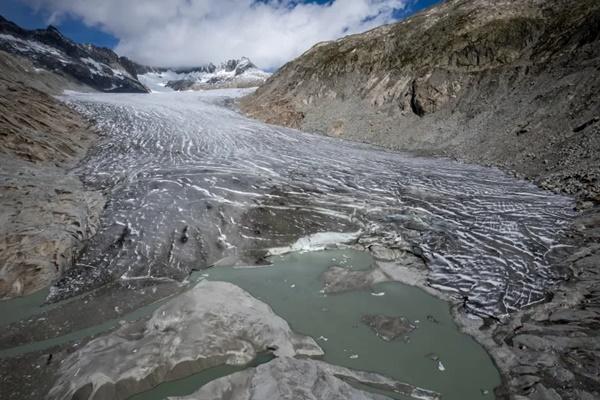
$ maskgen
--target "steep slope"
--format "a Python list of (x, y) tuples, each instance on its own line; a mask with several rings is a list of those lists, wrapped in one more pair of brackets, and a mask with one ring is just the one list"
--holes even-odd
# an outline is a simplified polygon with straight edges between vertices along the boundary
[(600, 91), (600, 3), (594, 0), (569, 1), (563, 0), (450, 0), (402, 22), (331, 42), (317, 44), (303, 55), (284, 66), (253, 94), (241, 102), (242, 111), (268, 122), (381, 145), (392, 148), (454, 157), (479, 163), (497, 165), (537, 180), (542, 186), (587, 198), (600, 200), (600, 100), (597, 95)]
[(124, 57), (120, 57), (110, 49), (87, 45), (78, 44), (65, 37), (54, 27), (50, 25), (47, 29), (25, 30), (0, 16), (0, 50), (25, 58), (31, 61), (39, 71), (47, 71), (56, 73), (73, 82), (98, 90), (108, 92), (137, 92), (144, 93), (149, 91), (137, 79), (136, 64)]
[(183, 69), (176, 69), (143, 67), (139, 70), (144, 73), (138, 77), (148, 87), (155, 91), (159, 91), (168, 88), (179, 91), (184, 90), (199, 90), (229, 88), (242, 88), (255, 87), (261, 85), (271, 75), (261, 70), (246, 57), (239, 59), (233, 59), (223, 63), (218, 67), (211, 63), (207, 65), (193, 68)]
[(29, 294), (46, 286), (72, 264), (83, 241), (94, 235), (104, 203), (101, 193), (86, 191), (77, 176), (68, 172), (84, 155), (96, 137), (82, 117), (49, 95), (22, 82), (33, 81), (40, 89), (52, 90), (63, 86), (65, 82), (50, 73), (39, 74), (25, 72), (30, 66), (21, 59), (0, 51), (0, 157), (0, 278), (0, 299)]

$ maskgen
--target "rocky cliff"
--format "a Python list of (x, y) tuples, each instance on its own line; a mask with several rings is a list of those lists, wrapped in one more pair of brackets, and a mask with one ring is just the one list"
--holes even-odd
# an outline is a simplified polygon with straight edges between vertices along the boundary
[(73, 82), (96, 90), (108, 92), (148, 92), (148, 89), (137, 80), (137, 73), (138, 65), (125, 57), (120, 57), (110, 49), (87, 44), (78, 44), (65, 37), (54, 27), (50, 26), (46, 29), (26, 30), (0, 16), (0, 50), (22, 57), (26, 58), (32, 62), (37, 71), (53, 72)]
[(600, 200), (600, 100), (597, 95), (600, 90), (600, 3), (594, 0), (567, 1), (561, 0), (449, 0), (404, 21), (330, 42), (319, 43), (298, 58), (285, 65), (254, 93), (242, 101), (241, 108), (248, 114), (268, 122), (419, 153), (449, 156), (472, 162), (497, 165), (534, 179), (542, 186), (586, 198)]

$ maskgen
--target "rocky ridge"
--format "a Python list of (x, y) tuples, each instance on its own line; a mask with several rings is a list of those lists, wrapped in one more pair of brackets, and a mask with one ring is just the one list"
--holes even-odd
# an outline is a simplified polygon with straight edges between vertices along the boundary
[(144, 93), (149, 91), (137, 79), (136, 64), (125, 57), (119, 56), (109, 49), (87, 44), (78, 44), (62, 35), (55, 27), (51, 26), (45, 29), (27, 30), (22, 28), (0, 16), (0, 50), (29, 59), (37, 70), (49, 71), (60, 75), (72, 81), (96, 90), (108, 92), (137, 92)]

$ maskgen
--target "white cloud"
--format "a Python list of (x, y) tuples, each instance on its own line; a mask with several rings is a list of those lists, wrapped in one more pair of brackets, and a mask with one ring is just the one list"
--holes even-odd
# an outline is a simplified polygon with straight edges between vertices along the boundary
[(67, 15), (80, 18), (88, 25), (97, 27), (119, 38), (119, 43), (115, 50), (120, 54), (149, 65), (180, 66), (189, 66), (247, 56), (262, 68), (275, 68), (299, 55), (316, 43), (367, 30), (392, 21), (394, 9), (403, 9), (407, 0), (335, 0), (323, 5), (312, 3), (299, 4), (292, 0), (270, 0), (259, 2), (252, 0), (130, 0), (24, 0), (35, 7), (50, 12), (54, 21)]

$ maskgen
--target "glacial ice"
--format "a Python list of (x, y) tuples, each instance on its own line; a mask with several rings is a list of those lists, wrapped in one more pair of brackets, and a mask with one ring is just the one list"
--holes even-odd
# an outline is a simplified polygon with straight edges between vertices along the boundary
[[(119, 276), (167, 276), (183, 280), (192, 268), (204, 267), (226, 256), (258, 249), (271, 249), (271, 253), (325, 247), (335, 242), (354, 240), (355, 234), (369, 243), (397, 243), (427, 259), (429, 285), (462, 299), (467, 296), (471, 310), (497, 315), (527, 306), (543, 299), (549, 286), (563, 276), (550, 267), (549, 255), (559, 246), (558, 237), (572, 216), (572, 199), (543, 191), (529, 182), (517, 180), (498, 170), (441, 159), (423, 158), (266, 124), (246, 118), (231, 108), (232, 99), (250, 91), (236, 89), (201, 92), (181, 92), (142, 94), (67, 94), (62, 98), (94, 120), (105, 136), (77, 171), (87, 186), (112, 192), (97, 239), (83, 255), (81, 262), (99, 266), (94, 273), (76, 270), (56, 285), (55, 293), (75, 293)], [(185, 228), (190, 239), (184, 244), (178, 239)], [(217, 238), (226, 238), (228, 245), (219, 244)], [(345, 232), (341, 237), (325, 232)]]

